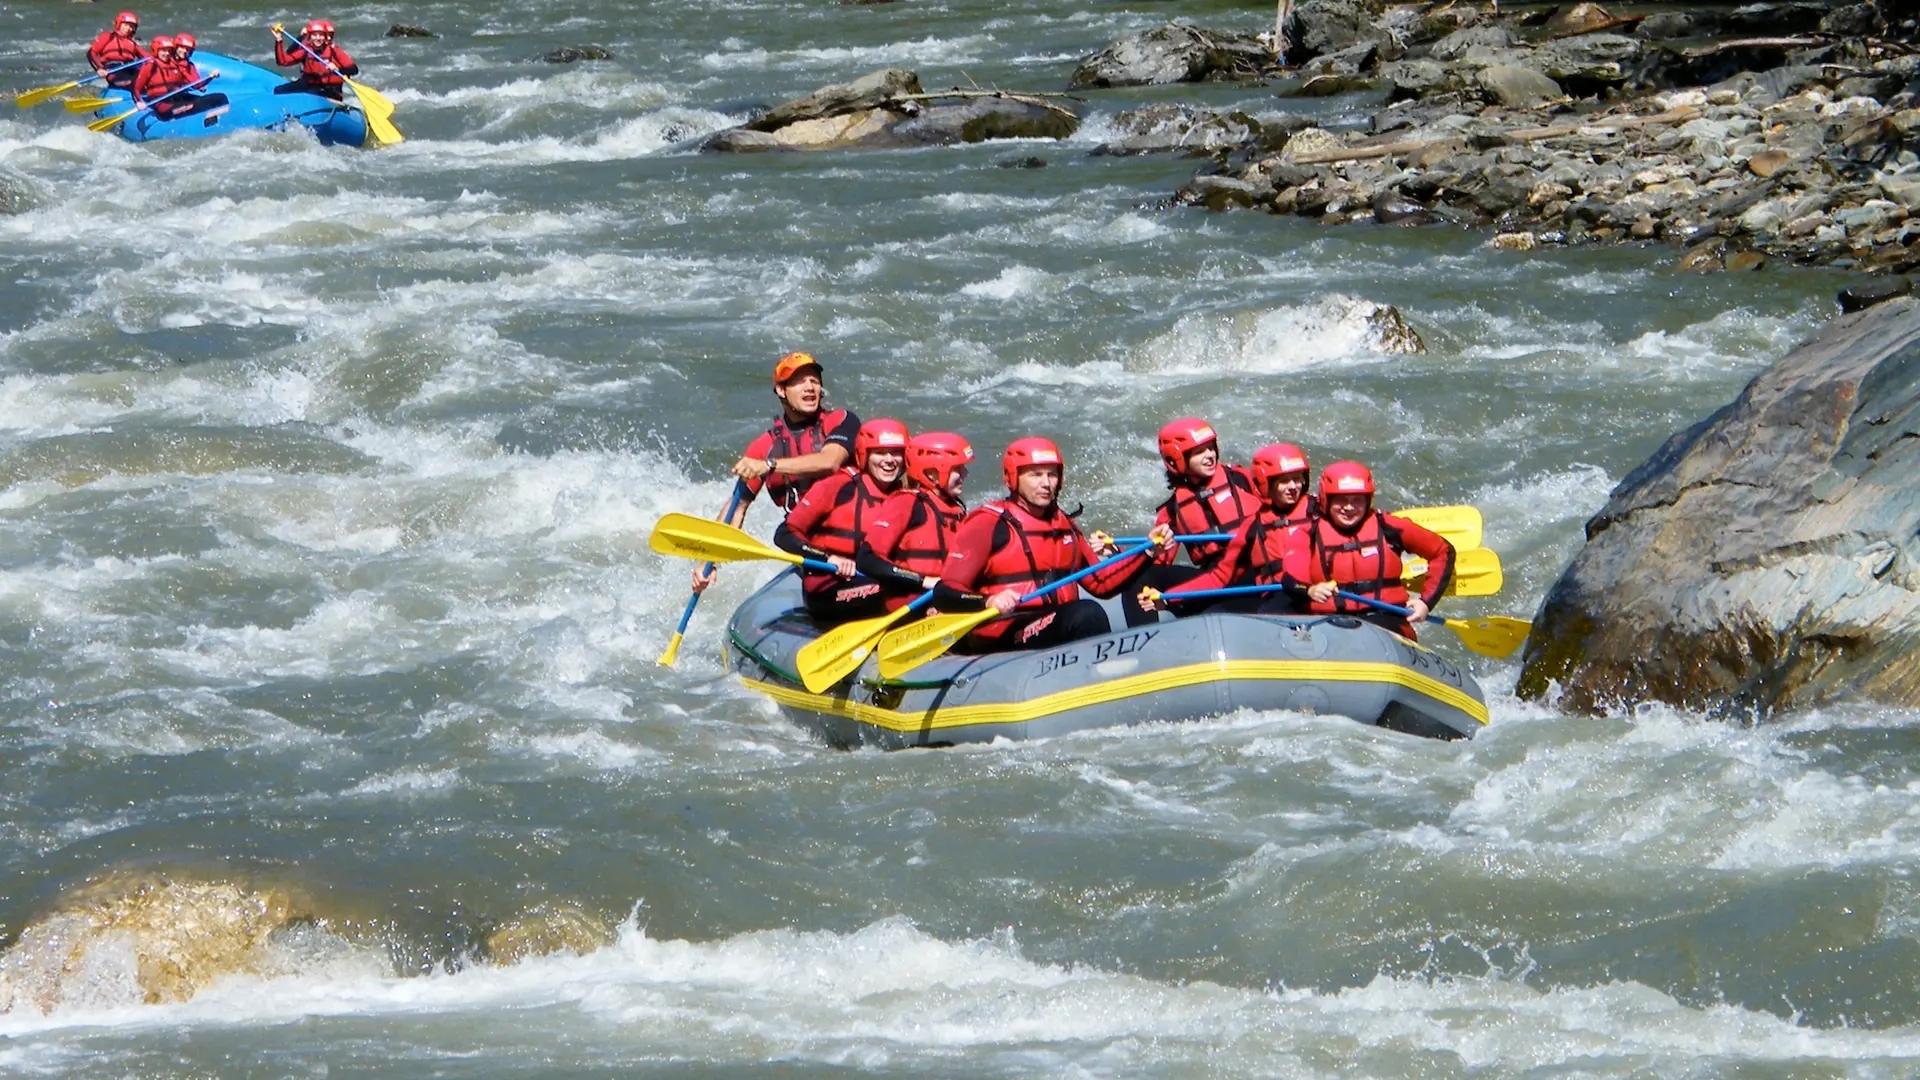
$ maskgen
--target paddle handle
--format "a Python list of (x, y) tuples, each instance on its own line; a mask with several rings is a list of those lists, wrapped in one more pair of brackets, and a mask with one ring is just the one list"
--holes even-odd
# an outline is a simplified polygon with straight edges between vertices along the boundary
[[(1365, 597), (1345, 590), (1340, 590), (1336, 593), (1340, 598), (1359, 603), (1380, 610), (1395, 614), (1410, 619), (1413, 613), (1410, 609)], [(1429, 613), (1426, 617), (1426, 621), (1445, 623), (1446, 618)]]

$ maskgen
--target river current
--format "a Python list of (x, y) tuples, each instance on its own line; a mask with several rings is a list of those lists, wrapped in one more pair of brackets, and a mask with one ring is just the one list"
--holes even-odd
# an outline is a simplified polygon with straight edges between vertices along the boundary
[[(698, 156), (675, 148), (767, 105), (886, 65), (918, 69), (923, 85), (1061, 90), (1078, 57), (1174, 15), (1254, 29), (1269, 10), (1146, 2), (524, 0), (517, 5), (347, 4), (316, 13), (194, 1), (147, 12), (147, 33), (192, 30), (209, 50), (263, 56), (270, 21), (330, 16), (409, 140), (380, 153), (325, 149), (296, 134), (138, 147), (90, 132), (54, 105), (0, 114), (0, 943), (0, 1074), (131, 1076), (821, 1076), (1896, 1077), (1920, 1070), (1920, 716), (1838, 709), (1744, 727), (1659, 708), (1594, 720), (1512, 698), (1517, 668), (1430, 638), (1487, 686), (1493, 719), (1476, 741), (1442, 745), (1324, 717), (1250, 713), (1037, 742), (894, 754), (830, 751), (723, 675), (716, 649), (727, 612), (772, 570), (735, 565), (703, 603), (676, 667), (655, 664), (684, 603), (688, 565), (649, 553), (646, 534), (664, 511), (716, 512), (727, 464), (772, 415), (771, 360), (794, 348), (823, 360), (832, 396), (863, 414), (964, 431), (990, 460), (1016, 435), (1056, 436), (1091, 524), (1137, 530), (1163, 496), (1151, 435), (1171, 416), (1210, 417), (1234, 458), (1277, 438), (1374, 465), (1388, 504), (1475, 503), (1508, 570), (1505, 594), (1453, 609), (1528, 617), (1581, 541), (1581, 526), (1626, 471), (1833, 315), (1837, 272), (1676, 276), (1668, 248), (1503, 253), (1457, 229), (1321, 228), (1302, 220), (1169, 207), (1193, 160), (1092, 155), (1126, 107), (1179, 100), (1364, 123), (1367, 100), (1284, 101), (1268, 86), (1094, 92), (1070, 141), (820, 156)], [(37, 2), (0, 6), (0, 74), (16, 90), (71, 79), (104, 8)], [(1357, 315), (1368, 301), (1396, 305), (1427, 341), (1424, 356), (1384, 356)], [(613, 60), (555, 67), (540, 52), (592, 42)], [(395, 20), (438, 30), (436, 41), (380, 38)]]

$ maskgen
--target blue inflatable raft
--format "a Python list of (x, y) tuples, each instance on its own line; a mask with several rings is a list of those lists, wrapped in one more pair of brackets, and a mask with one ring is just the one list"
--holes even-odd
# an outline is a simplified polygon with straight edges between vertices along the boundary
[[(149, 109), (110, 129), (130, 142), (207, 137), (250, 129), (284, 131), (305, 127), (325, 145), (365, 146), (369, 140), (365, 115), (355, 107), (312, 93), (275, 93), (289, 81), (283, 74), (219, 54), (197, 49), (193, 58), (202, 75), (220, 74), (201, 91), (227, 95), (228, 105), (166, 121)], [(102, 94), (114, 103), (93, 114), (101, 119), (127, 112), (136, 105), (128, 91), (110, 90)]]

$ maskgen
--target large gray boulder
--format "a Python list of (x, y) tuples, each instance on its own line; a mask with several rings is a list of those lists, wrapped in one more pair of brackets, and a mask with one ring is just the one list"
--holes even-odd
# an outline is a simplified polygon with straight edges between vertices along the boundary
[(1588, 543), (1549, 593), (1527, 645), (1519, 693), (1538, 698), (1557, 688), (1564, 708), (1591, 712), (1648, 700), (1741, 717), (1850, 699), (1920, 707), (1920, 302), (1908, 296), (1842, 318), (1753, 380), (1734, 402), (1669, 442), (1624, 480), (1587, 527)]
[(1183, 24), (1173, 23), (1126, 37), (1081, 62), (1069, 80), (1068, 89), (1154, 85), (1203, 81), (1208, 79), (1256, 75), (1271, 68), (1275, 60), (1269, 47), (1253, 34), (1201, 28)]
[(883, 69), (863, 76), (849, 83), (827, 85), (801, 98), (780, 104), (744, 126), (754, 131), (771, 132), (795, 123), (861, 112), (885, 106), (905, 96), (922, 92), (916, 72), (900, 69)]
[(1359, 0), (1301, 0), (1284, 25), (1289, 46), (1286, 60), (1295, 64), (1364, 44), (1373, 44), (1398, 57), (1400, 47), (1388, 31), (1375, 22), (1381, 8)]

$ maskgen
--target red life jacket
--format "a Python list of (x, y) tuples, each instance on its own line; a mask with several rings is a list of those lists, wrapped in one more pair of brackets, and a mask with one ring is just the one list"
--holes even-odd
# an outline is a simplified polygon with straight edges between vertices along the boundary
[(1248, 519), (1227, 543), (1220, 559), (1203, 574), (1166, 591), (1167, 596), (1177, 596), (1182, 593), (1254, 585), (1291, 584), (1304, 587), (1312, 581), (1311, 540), (1307, 521), (1292, 516), (1282, 517), (1264, 506), (1259, 513)]
[[(1170, 524), (1177, 535), (1235, 532), (1243, 521), (1261, 510), (1262, 504), (1255, 494), (1250, 474), (1239, 466), (1223, 464), (1207, 488), (1197, 489), (1183, 485), (1177, 487), (1159, 509), (1155, 522)], [(1203, 569), (1210, 567), (1225, 552), (1226, 542), (1204, 542), (1184, 545), (1192, 562)], [(1171, 562), (1173, 553), (1170, 549), (1158, 561)]]
[[(836, 429), (847, 415), (845, 410), (823, 410), (817, 413), (813, 423), (798, 429), (791, 428), (783, 417), (777, 419), (767, 433), (771, 440), (769, 456), (782, 459), (815, 453), (825, 448), (829, 434)], [(812, 486), (826, 478), (816, 477), (811, 478), (769, 473), (764, 479), (764, 489), (776, 505), (789, 512), (796, 507)]]
[[(121, 37), (111, 29), (98, 35), (87, 52), (88, 63), (96, 68), (105, 70), (131, 63), (148, 55), (147, 51), (132, 37)], [(132, 76), (132, 72), (123, 72), (115, 79), (126, 79)]]
[(315, 50), (310, 44), (305, 49), (296, 44), (291, 46), (282, 38), (276, 41), (276, 62), (281, 66), (290, 66), (298, 62), (301, 67), (301, 78), (310, 84), (321, 86), (341, 86), (345, 78), (328, 67), (328, 63), (342, 71), (347, 71), (355, 67), (353, 59), (334, 43)]
[[(990, 595), (1012, 587), (1027, 593), (1036, 590), (1086, 566), (1082, 550), (1086, 544), (1074, 521), (1056, 506), (1050, 518), (1039, 518), (1011, 498), (987, 504), (973, 514), (991, 514), (998, 519), (992, 530), (989, 555), (971, 590)], [(998, 619), (981, 626), (972, 633), (981, 639), (996, 641), (1013, 632), (1022, 623), (1015, 619)], [(1038, 611), (1046, 607), (1063, 605), (1080, 598), (1077, 583), (1052, 592), (1025, 610)]]
[[(1352, 536), (1340, 533), (1327, 518), (1317, 518), (1312, 525), (1311, 572), (1310, 583), (1333, 581), (1343, 590), (1402, 607), (1407, 604), (1409, 593), (1401, 577), (1403, 564), (1399, 553), (1383, 529), (1382, 516), (1378, 511), (1370, 510)], [(1329, 601), (1312, 603), (1312, 610), (1317, 613), (1368, 612), (1374, 610), (1336, 596)]]
[(896, 493), (895, 499), (910, 500), (911, 505), (906, 510), (906, 522), (890, 552), (874, 552), (902, 569), (927, 578), (941, 575), (952, 539), (967, 511), (963, 504), (945, 505), (925, 489), (915, 489), (909, 492)]
[(155, 59), (142, 66), (135, 90), (136, 96), (144, 101), (151, 101), (185, 87), (198, 78), (197, 68), (190, 62), (180, 62), (170, 59)]
[[(806, 513), (798, 506), (795, 511), (804, 521), (817, 513), (821, 515), (816, 522), (805, 528), (794, 524), (794, 515), (789, 515), (787, 523), (804, 542), (829, 554), (853, 558), (863, 531), (863, 519), (882, 505), (892, 493), (878, 490), (870, 476), (848, 470), (843, 470), (814, 484), (804, 501)], [(809, 592), (826, 592), (845, 581), (838, 576), (825, 571), (802, 570), (803, 587)]]

